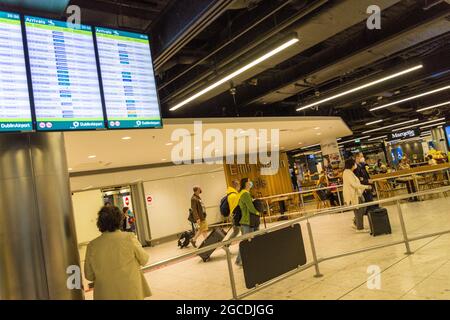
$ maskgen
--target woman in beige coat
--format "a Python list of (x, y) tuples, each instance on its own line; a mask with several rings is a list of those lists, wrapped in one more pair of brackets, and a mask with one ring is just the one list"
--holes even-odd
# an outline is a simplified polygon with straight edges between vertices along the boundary
[[(362, 185), (360, 181), (353, 172), (356, 168), (356, 163), (354, 159), (350, 158), (345, 161), (345, 169), (343, 173), (343, 191), (344, 203), (347, 205), (356, 205), (360, 203), (360, 199), (364, 191), (372, 188), (366, 185)], [(364, 220), (363, 222), (365, 208), (363, 208), (354, 210), (355, 215), (354, 224), (358, 231), (364, 231)]]
[(140, 268), (147, 263), (149, 257), (136, 238), (134, 233), (124, 232), (120, 231), (120, 227), (123, 222), (123, 216), (119, 208), (110, 206), (105, 206), (100, 211), (98, 215), (97, 225), (102, 235), (90, 242), (87, 248), (84, 271), (86, 279), (94, 282), (94, 300), (141, 300), (151, 295), (150, 289)]

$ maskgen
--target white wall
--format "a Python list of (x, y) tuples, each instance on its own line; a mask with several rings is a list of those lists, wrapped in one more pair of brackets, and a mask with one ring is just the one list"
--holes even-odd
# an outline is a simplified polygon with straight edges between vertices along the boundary
[[(89, 187), (97, 188), (134, 183), (139, 180), (144, 182), (145, 195), (150, 194), (153, 198), (153, 204), (147, 207), (152, 240), (182, 232), (190, 228), (190, 224), (187, 220), (193, 185), (201, 185), (203, 192), (202, 197), (206, 205), (208, 224), (221, 221), (219, 207), (220, 199), (226, 194), (226, 180), (222, 165), (193, 164), (145, 169), (77, 177), (70, 177), (71, 187), (73, 191)], [(98, 206), (94, 212), (98, 212)], [(79, 228), (85, 228), (81, 224)]]
[(147, 207), (151, 231), (152, 239), (157, 239), (162, 237), (179, 233), (190, 228), (190, 223), (187, 221), (192, 193), (192, 189), (195, 184), (201, 186), (203, 192), (201, 196), (206, 207), (208, 223), (221, 222), (221, 217), (219, 207), (220, 199), (226, 194), (226, 182), (223, 170), (218, 172), (198, 174), (182, 177), (177, 177), (145, 182), (144, 187), (146, 195), (150, 195), (153, 199), (152, 204)]
[(88, 242), (100, 235), (96, 225), (97, 218), (97, 214), (103, 203), (101, 190), (97, 189), (96, 190), (92, 190), (74, 193), (72, 197), (76, 230), (77, 237), (78, 243)]

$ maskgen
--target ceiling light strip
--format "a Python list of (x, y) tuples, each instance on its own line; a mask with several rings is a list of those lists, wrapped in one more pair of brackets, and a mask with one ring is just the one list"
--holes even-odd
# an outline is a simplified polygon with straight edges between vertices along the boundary
[(441, 118), (428, 121), (415, 124), (411, 125), (406, 127), (398, 128), (392, 130), (393, 132), (398, 131), (410, 129), (414, 127), (420, 126), (436, 122), (445, 120), (445, 117)]
[(343, 92), (320, 100), (302, 107), (297, 109), (297, 111), (300, 111), (320, 104), (340, 97), (366, 88), (377, 84), (386, 81), (400, 76), (407, 73), (414, 71), (423, 67), (423, 65), (421, 64), (404, 70), (393, 74), (382, 78), (365, 84), (354, 88)]
[(419, 121), (419, 119), (412, 119), (414, 120), (410, 120), (402, 122), (395, 124), (389, 125), (382, 127), (377, 128), (369, 130), (363, 132), (364, 134), (373, 132), (385, 129), (391, 128), (397, 126), (401, 126), (401, 125), (410, 123)]
[(372, 141), (380, 139), (384, 139), (388, 137), (387, 135), (382, 135), (384, 136), (380, 136), (368, 139), (368, 141)]
[(178, 109), (201, 96), (217, 87), (249, 69), (266, 60), (289, 47), (294, 44), (300, 40), (297, 38), (293, 38), (274, 49), (265, 54), (259, 58), (242, 67), (225, 77), (210, 85), (188, 98), (182, 101), (168, 110), (173, 111)]
[(417, 110), (417, 112), (421, 112), (423, 111), (432, 109), (442, 106), (449, 104), (450, 104), (450, 101), (449, 101), (442, 103), (438, 104), (423, 108)]
[(435, 126), (440, 126), (446, 124), (446, 122), (439, 122), (441, 123), (436, 123), (428, 125), (421, 127), (420, 128), (421, 130), (427, 128), (429, 128)]
[(406, 98), (390, 103), (386, 104), (373, 108), (372, 108), (368, 111), (373, 111), (381, 109), (404, 102), (418, 98), (435, 93), (445, 90), (446, 90), (450, 89), (450, 85), (429, 91), (413, 96)]
[(370, 138), (370, 136), (364, 136), (362, 137), (353, 139), (345, 141), (338, 143), (338, 145), (342, 145), (350, 142), (356, 142), (356, 140), (360, 140), (368, 138)]
[(366, 123), (365, 125), (367, 126), (370, 125), (382, 122), (383, 120), (384, 119), (380, 119), (378, 120)]

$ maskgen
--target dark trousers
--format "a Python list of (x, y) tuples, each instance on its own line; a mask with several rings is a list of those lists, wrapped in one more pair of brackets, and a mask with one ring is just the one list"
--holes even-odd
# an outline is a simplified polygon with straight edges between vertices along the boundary
[[(409, 194), (414, 193), (418, 192), (417, 191), (415, 184), (413, 180), (409, 180), (406, 182), (406, 186)], [(418, 199), (417, 197), (414, 197), (410, 198), (410, 201), (418, 201)]]

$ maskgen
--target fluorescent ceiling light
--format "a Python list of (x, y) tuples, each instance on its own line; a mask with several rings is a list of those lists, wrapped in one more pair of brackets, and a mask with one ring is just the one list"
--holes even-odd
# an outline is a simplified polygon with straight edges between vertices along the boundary
[(445, 120), (445, 117), (441, 118), (428, 121), (415, 124), (411, 125), (406, 127), (398, 128), (392, 130), (393, 132), (398, 131), (410, 129), (414, 127), (420, 126), (436, 122)]
[(242, 67), (237, 70), (214, 83), (186, 99), (180, 102), (168, 110), (173, 111), (178, 109), (201, 96), (233, 78), (242, 73), (275, 55), (280, 52), (294, 44), (300, 40), (297, 38), (293, 38), (282, 44), (276, 48), (270, 51), (259, 58)]
[(414, 71), (423, 67), (423, 65), (421, 64), (393, 74), (377, 80), (368, 83), (340, 93), (327, 98), (322, 99), (318, 101), (307, 105), (297, 109), (297, 111), (300, 111), (320, 104), (340, 97), (363, 89), (377, 84), (397, 77), (410, 72)]
[(403, 102), (411, 100), (424, 96), (428, 95), (445, 90), (446, 90), (450, 89), (450, 85), (448, 86), (447, 86), (436, 89), (422, 93), (418, 95), (413, 96), (406, 98), (390, 103), (386, 104), (370, 109), (369, 111), (373, 111), (388, 107), (394, 105), (399, 104)]
[(89, 159), (93, 159), (96, 158), (96, 155), (89, 155), (88, 157)]
[(129, 140), (132, 138), (127, 136), (126, 137), (122, 137), (122, 140)]
[(357, 138), (345, 141), (338, 143), (338, 145), (346, 144), (347, 143), (352, 142), (356, 142), (358, 140), (367, 139), (365, 138), (370, 138), (370, 136), (366, 136), (358, 138)]
[(385, 129), (391, 128), (397, 126), (401, 126), (401, 125), (410, 123), (419, 121), (419, 119), (412, 119), (414, 120), (410, 120), (399, 123), (386, 126), (373, 129), (362, 132), (365, 134), (365, 133), (369, 133)]
[(422, 136), (424, 136), (431, 135), (431, 131), (425, 131), (420, 134)]
[(450, 101), (449, 101), (442, 103), (438, 104), (423, 108), (417, 110), (417, 112), (421, 112), (427, 110), (439, 107), (445, 105), (450, 104)]
[(446, 122), (439, 122), (441, 123), (436, 123), (428, 125), (421, 127), (419, 128), (422, 129), (427, 128), (435, 126), (440, 126), (446, 124)]
[(382, 135), (384, 136), (380, 136), (368, 139), (368, 141), (374, 141), (375, 140), (387, 138), (387, 135)]
[(366, 123), (365, 125), (367, 126), (370, 125), (382, 122), (383, 120), (384, 119), (380, 119), (378, 120)]
[(315, 145), (311, 145), (304, 147), (300, 148), (302, 149), (307, 149), (313, 147), (319, 146), (321, 144), (313, 144)]

